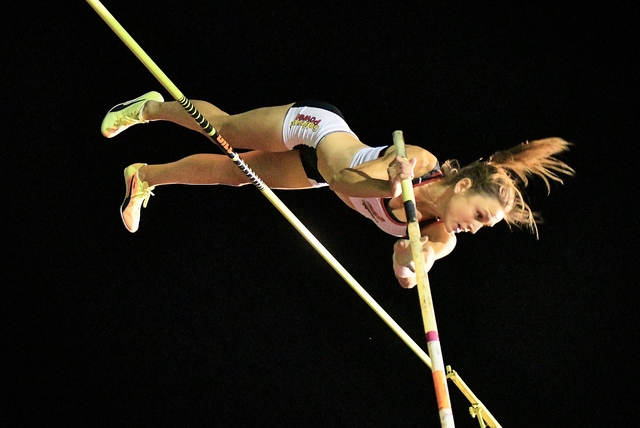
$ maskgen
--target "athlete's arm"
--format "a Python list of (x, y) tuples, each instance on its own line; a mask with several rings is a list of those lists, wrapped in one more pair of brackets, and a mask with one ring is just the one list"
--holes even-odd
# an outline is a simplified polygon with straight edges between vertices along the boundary
[(354, 168), (347, 168), (334, 175), (329, 184), (332, 190), (345, 196), (365, 198), (369, 197), (390, 198), (401, 195), (401, 181), (413, 178), (414, 169), (418, 172), (427, 172), (434, 168), (437, 161), (435, 157), (425, 150), (416, 146), (407, 146), (407, 155), (411, 161), (396, 156), (395, 151), (389, 149), (383, 157), (358, 165)]

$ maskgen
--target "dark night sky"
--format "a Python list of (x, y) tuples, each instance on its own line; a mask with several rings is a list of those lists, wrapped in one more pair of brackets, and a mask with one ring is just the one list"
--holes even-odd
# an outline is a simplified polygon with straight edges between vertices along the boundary
[[(136, 127), (110, 141), (100, 136), (99, 123), (110, 106), (153, 89), (169, 95), (86, 2), (27, 2), (4, 15), (2, 72), (5, 188), (2, 314), (5, 404), (0, 419), (6, 427), (77, 426), (342, 427), (437, 427), (437, 408), (429, 369), (323, 260), (255, 188), (166, 186), (157, 189), (143, 213), (140, 231), (130, 235), (122, 225), (117, 210), (123, 196), (122, 169), (133, 162), (164, 163), (197, 152), (219, 152), (206, 138), (168, 123)], [(463, 164), (529, 139), (560, 136), (576, 145), (563, 157), (579, 174), (547, 194), (539, 182), (529, 187), (529, 203), (544, 216), (539, 239), (504, 225), (460, 237), (456, 251), (436, 264), (429, 275), (445, 362), (453, 367), (505, 428), (633, 426), (639, 370), (631, 362), (638, 344), (636, 299), (638, 218), (633, 210), (639, 193), (634, 171), (637, 148), (637, 15), (613, 2), (538, 5), (462, 6), (447, 2), (191, 2), (106, 0), (102, 2), (188, 98), (209, 100), (230, 113), (314, 97), (338, 105), (361, 140), (370, 145), (390, 144), (392, 131), (402, 129), (408, 144), (422, 145), (441, 159), (458, 158)], [(344, 205), (327, 189), (276, 193), (417, 344), (425, 345), (417, 291), (398, 288), (389, 263), (393, 240)], [(460, 390), (449, 384), (457, 427), (478, 427)]]

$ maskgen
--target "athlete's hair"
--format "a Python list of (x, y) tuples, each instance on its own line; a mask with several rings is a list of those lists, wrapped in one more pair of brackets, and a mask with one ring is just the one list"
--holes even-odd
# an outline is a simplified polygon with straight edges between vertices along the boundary
[(572, 177), (576, 172), (565, 163), (553, 156), (567, 150), (571, 144), (560, 138), (547, 138), (524, 143), (509, 149), (494, 153), (487, 161), (479, 160), (461, 168), (456, 160), (449, 160), (443, 163), (442, 168), (444, 175), (445, 184), (453, 185), (461, 179), (466, 178), (470, 179), (472, 183), (471, 189), (478, 193), (483, 193), (498, 199), (504, 210), (506, 224), (527, 228), (538, 236), (536, 221), (541, 221), (539, 214), (532, 211), (523, 198), (523, 194), (519, 187), (527, 187), (530, 176), (538, 176), (543, 180), (549, 193), (550, 188), (550, 180), (564, 183), (559, 175), (564, 174)]

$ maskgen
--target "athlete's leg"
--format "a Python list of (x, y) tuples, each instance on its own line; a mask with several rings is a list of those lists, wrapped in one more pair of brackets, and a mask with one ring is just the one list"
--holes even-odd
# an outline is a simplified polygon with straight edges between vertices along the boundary
[[(176, 101), (160, 102), (149, 100), (145, 104), (140, 113), (140, 117), (145, 120), (150, 121), (164, 120), (169, 121), (198, 132), (202, 130), (188, 112)], [(222, 120), (230, 115), (212, 104), (208, 102), (196, 100), (191, 100), (191, 102), (215, 128)]]
[[(249, 149), (276, 152), (289, 150), (284, 146), (282, 138), (282, 128), (285, 116), (291, 105), (261, 108), (238, 114), (230, 115), (207, 101), (192, 100), (191, 102), (196, 108), (227, 141), (235, 148)], [(150, 100), (145, 105), (141, 113), (142, 118), (149, 121), (164, 120), (172, 122), (195, 131), (202, 132), (201, 128), (178, 102), (158, 102)]]
[[(171, 163), (160, 165), (146, 165), (139, 163), (131, 165), (125, 169), (124, 174), (126, 189), (125, 198), (120, 209), (122, 221), (129, 232), (134, 232), (138, 230), (142, 208), (146, 207), (153, 190), (159, 185), (168, 184), (206, 184), (210, 185), (219, 184), (237, 186), (248, 184), (249, 180), (227, 156), (214, 154), (198, 154)], [(312, 187), (306, 176), (297, 150), (277, 153), (254, 151), (241, 155), (245, 161), (269, 187), (276, 189), (303, 189)]]
[[(228, 156), (215, 154), (196, 154), (171, 163), (156, 165), (146, 165), (139, 170), (139, 178), (150, 186), (173, 184), (212, 185), (218, 184), (234, 186), (241, 186), (250, 183), (249, 179), (231, 160)], [(270, 152), (254, 151), (241, 154), (242, 158), (249, 166), (270, 188), (279, 189), (302, 189), (312, 187), (303, 169), (298, 150), (275, 153)]]

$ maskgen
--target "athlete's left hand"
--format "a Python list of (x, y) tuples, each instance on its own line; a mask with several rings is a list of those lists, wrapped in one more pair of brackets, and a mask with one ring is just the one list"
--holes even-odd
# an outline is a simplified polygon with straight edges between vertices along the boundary
[[(405, 288), (411, 288), (416, 285), (417, 280), (415, 270), (415, 264), (413, 260), (409, 239), (400, 239), (393, 245), (394, 252), (392, 257), (394, 272), (401, 286)], [(435, 252), (429, 241), (427, 236), (422, 236), (420, 240), (422, 245), (422, 255), (424, 258), (424, 263), (425, 273), (429, 272), (433, 266), (435, 261)]]

